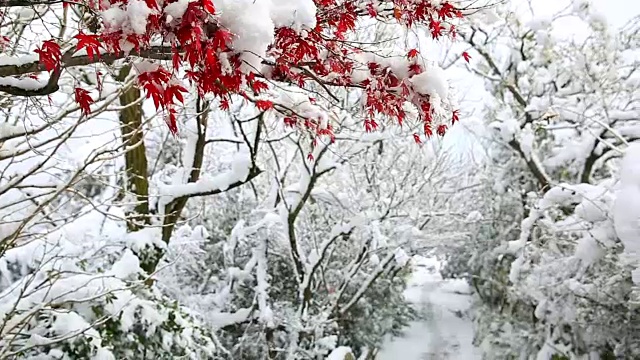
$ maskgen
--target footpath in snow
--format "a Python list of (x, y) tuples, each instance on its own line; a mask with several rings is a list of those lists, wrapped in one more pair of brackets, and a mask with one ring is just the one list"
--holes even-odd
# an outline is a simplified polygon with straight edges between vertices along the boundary
[(472, 360), (481, 358), (478, 350), (472, 345), (473, 335), (472, 323), (466, 314), (471, 302), (470, 291), (467, 283), (463, 280), (443, 280), (439, 270), (442, 265), (435, 257), (428, 258), (417, 256), (412, 259), (416, 269), (404, 294), (426, 318), (421, 321), (412, 323), (406, 330), (404, 337), (389, 339), (384, 345), (378, 356), (379, 360), (443, 360), (447, 359), (462, 360)]

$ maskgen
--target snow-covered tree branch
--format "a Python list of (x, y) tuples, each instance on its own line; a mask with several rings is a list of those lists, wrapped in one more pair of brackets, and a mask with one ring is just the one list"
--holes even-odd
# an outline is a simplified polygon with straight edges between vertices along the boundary
[[(573, 1), (571, 6), (548, 18), (538, 18), (511, 11), (507, 5), (479, 19), (464, 36), (470, 57), (477, 61), (466, 67), (483, 79), (494, 101), (485, 108), (488, 129), (477, 131), (488, 151), (486, 173), (477, 172), (478, 181), (487, 183), (475, 196), (482, 204), (482, 219), (468, 225), (477, 235), (460, 244), (449, 264), (450, 275), (466, 277), (479, 297), (476, 309), (477, 343), (489, 358), (525, 357), (574, 359), (581, 358), (633, 357), (638, 355), (637, 322), (637, 285), (631, 276), (637, 265), (626, 232), (637, 226), (638, 212), (626, 200), (635, 196), (620, 191), (619, 178), (633, 171), (636, 166), (618, 162), (619, 156), (632, 157), (637, 135), (640, 94), (637, 85), (637, 21), (618, 31), (607, 26), (587, 1)], [(558, 32), (559, 23), (568, 19), (587, 28), (586, 34), (570, 36)]]

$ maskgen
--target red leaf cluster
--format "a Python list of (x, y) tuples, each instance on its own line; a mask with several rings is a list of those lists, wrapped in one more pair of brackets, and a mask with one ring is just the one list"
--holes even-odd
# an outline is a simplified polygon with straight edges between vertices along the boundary
[(177, 112), (175, 108), (176, 103), (184, 103), (183, 93), (188, 92), (185, 87), (172, 81), (172, 74), (162, 67), (158, 67), (156, 70), (143, 72), (138, 75), (138, 82), (141, 88), (144, 89), (147, 98), (151, 98), (156, 108), (166, 110), (165, 119), (170, 131), (174, 134), (178, 132), (177, 121)]
[(60, 66), (62, 56), (61, 52), (60, 47), (57, 43), (52, 40), (48, 40), (43, 42), (42, 46), (34, 51), (39, 55), (39, 62), (42, 63), (47, 71), (52, 71), (56, 69)]
[(274, 105), (272, 101), (264, 100), (257, 100), (255, 103), (256, 106), (259, 110), (264, 111), (272, 109)]
[(84, 34), (82, 31), (78, 34), (74, 38), (78, 40), (77, 47), (76, 45), (76, 50), (80, 50), (84, 49), (90, 58), (96, 58), (94, 57), (100, 58), (100, 50), (101, 44), (98, 35), (90, 35)]
[(90, 95), (88, 90), (80, 88), (75, 88), (74, 94), (75, 96), (75, 100), (78, 104), (80, 106), (81, 112), (85, 116), (91, 113), (90, 105), (94, 102)]
[[(158, 66), (156, 70), (141, 73), (137, 81), (157, 108), (166, 111), (168, 128), (173, 132), (177, 132), (176, 105), (183, 102), (183, 94), (188, 90), (174, 77), (178, 69), (183, 69), (187, 79), (197, 90), (200, 95), (213, 95), (219, 99), (221, 108), (228, 110), (232, 95), (248, 96), (247, 91), (257, 95), (267, 90), (270, 82), (284, 82), (302, 87), (312, 82), (320, 82), (323, 87), (354, 87), (362, 89), (366, 95), (364, 131), (376, 131), (381, 116), (393, 119), (401, 126), (407, 117), (403, 105), (409, 101), (419, 110), (424, 134), (432, 136), (433, 114), (429, 96), (415, 92), (409, 78), (423, 72), (418, 49), (409, 49), (406, 54), (409, 77), (392, 71), (391, 66), (372, 61), (366, 63), (370, 72), (365, 80), (354, 80), (354, 71), (363, 65), (354, 61), (354, 54), (376, 52), (359, 43), (347, 40), (359, 21), (374, 18), (379, 21), (396, 22), (408, 27), (419, 25), (427, 27), (432, 37), (455, 36), (455, 28), (450, 22), (463, 15), (451, 1), (415, 0), (314, 0), (317, 10), (315, 27), (301, 30), (285, 27), (275, 29), (275, 39), (268, 49), (269, 60), (263, 63), (270, 68), (266, 74), (257, 74), (260, 69), (249, 72), (243, 69), (242, 54), (234, 50), (233, 43), (236, 36), (222, 25), (213, 0), (189, 1), (179, 19), (167, 16), (166, 7), (176, 5), (177, 0), (143, 0), (151, 11), (146, 18), (146, 30), (144, 34), (134, 33), (126, 29), (104, 28), (96, 34), (79, 33), (74, 37), (77, 41), (76, 50), (84, 50), (90, 58), (100, 59), (101, 54), (121, 54), (125, 42), (138, 51), (151, 49), (151, 39), (160, 39), (171, 44), (170, 65)], [(318, 119), (302, 119), (296, 114), (275, 106), (271, 101), (257, 100), (254, 105), (261, 111), (274, 109), (282, 113), (286, 126), (300, 126), (319, 135), (334, 136), (330, 125), (322, 128)], [(36, 50), (44, 67), (50, 71), (59, 66), (61, 60), (60, 47), (50, 40)], [(105, 0), (85, 5), (101, 11), (114, 7), (125, 9), (131, 0)], [(88, 111), (89, 94), (76, 90), (76, 99), (84, 111)], [(434, 124), (437, 134), (443, 135), (448, 127)], [(469, 56), (466, 52), (461, 55), (469, 62)], [(455, 111), (451, 123), (459, 118)]]

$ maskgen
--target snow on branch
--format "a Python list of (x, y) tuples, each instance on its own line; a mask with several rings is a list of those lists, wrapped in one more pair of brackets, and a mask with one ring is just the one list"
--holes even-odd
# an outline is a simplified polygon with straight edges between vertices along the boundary
[(204, 176), (195, 182), (171, 185), (161, 185), (158, 190), (159, 200), (159, 204), (167, 204), (177, 199), (194, 197), (212, 195), (218, 194), (238, 187), (250, 181), (262, 173), (260, 169), (254, 166), (250, 163), (233, 163), (238, 164), (229, 171), (212, 176)]

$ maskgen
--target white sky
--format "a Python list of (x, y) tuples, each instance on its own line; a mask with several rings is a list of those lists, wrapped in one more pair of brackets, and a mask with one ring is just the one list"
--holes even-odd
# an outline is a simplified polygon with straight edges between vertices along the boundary
[[(597, 11), (605, 17), (611, 25), (618, 27), (623, 25), (633, 17), (640, 14), (640, 0), (591, 0), (591, 2)], [(556, 10), (559, 8), (558, 4), (562, 5), (567, 3), (567, 1), (549, 0), (534, 0), (534, 11), (539, 11), (543, 12)]]

